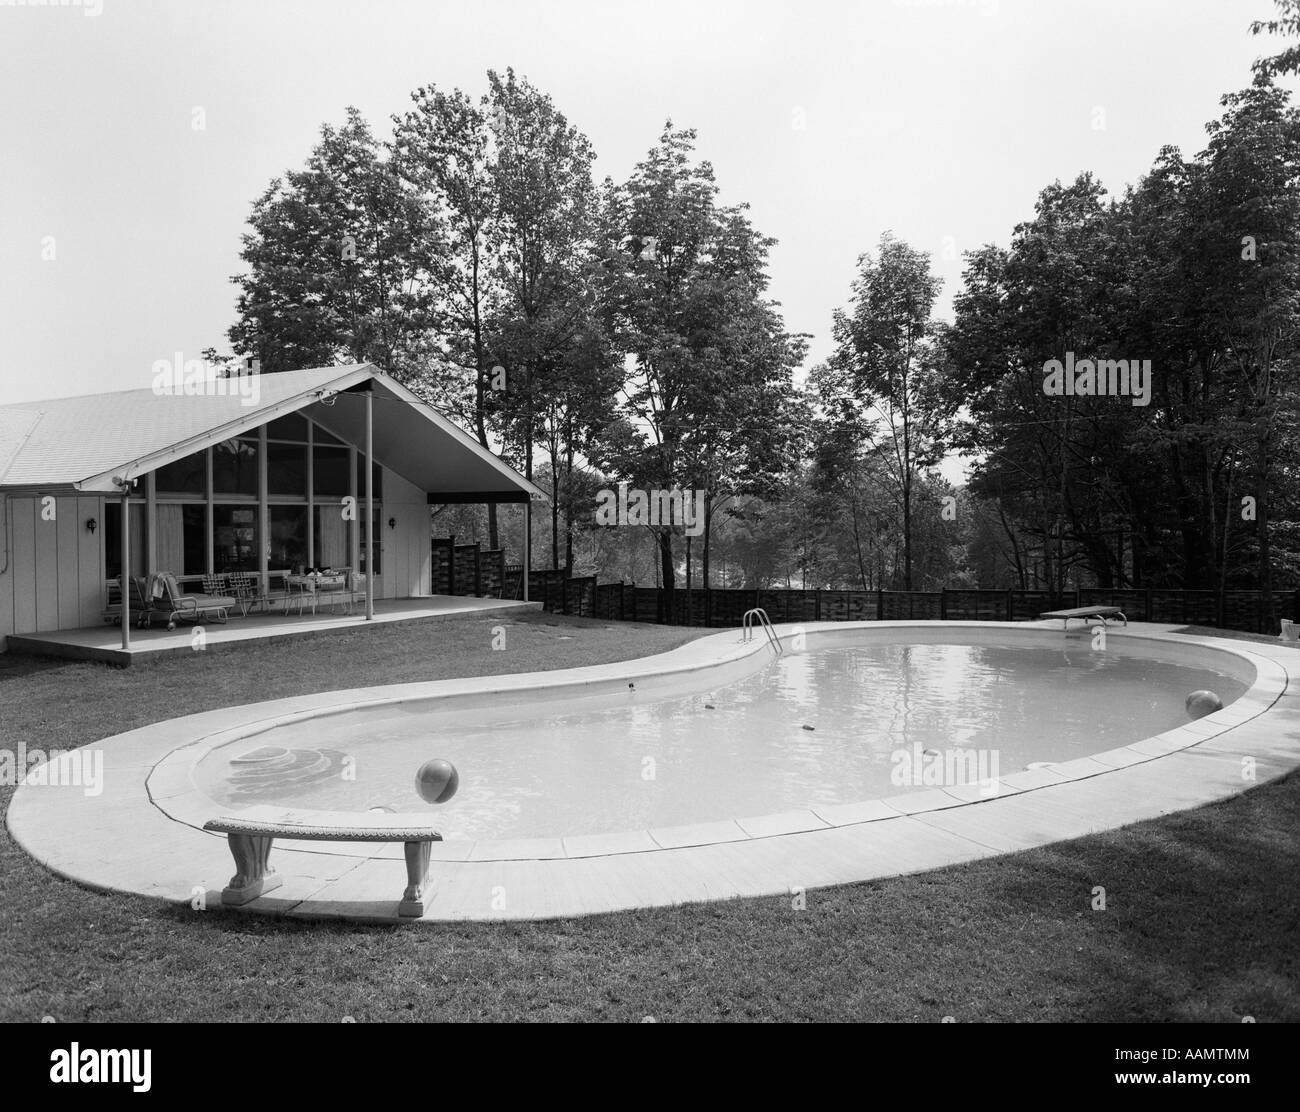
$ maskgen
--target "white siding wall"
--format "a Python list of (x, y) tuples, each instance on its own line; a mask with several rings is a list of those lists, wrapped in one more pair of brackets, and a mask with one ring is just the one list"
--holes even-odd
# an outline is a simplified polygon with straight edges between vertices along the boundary
[[(430, 594), (431, 558), (431, 526), (426, 494), (412, 484), (385, 468), (383, 479), (384, 500), (381, 519), (375, 523), (382, 536), (383, 572), (381, 576), (379, 597), (396, 598), (426, 596)], [(388, 519), (396, 519), (396, 528), (389, 528)]]
[[(53, 520), (45, 519), (40, 497), (0, 497), (3, 551), (0, 555), (0, 646), (3, 652), (8, 634), (50, 631), (91, 625), (98, 621), (103, 604), (103, 503), (99, 497), (73, 496), (55, 498)], [(100, 527), (93, 535), (86, 527), (86, 522), (93, 517)]]

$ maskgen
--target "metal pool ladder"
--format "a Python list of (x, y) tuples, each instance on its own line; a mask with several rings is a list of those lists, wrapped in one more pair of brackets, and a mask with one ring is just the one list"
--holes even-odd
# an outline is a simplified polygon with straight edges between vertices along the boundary
[(761, 608), (751, 608), (743, 614), (742, 621), (743, 641), (747, 642), (751, 640), (753, 631), (752, 619), (756, 618), (766, 633), (770, 644), (778, 656), (782, 655), (783, 649), (779, 639), (775, 634), (769, 618), (765, 610)]

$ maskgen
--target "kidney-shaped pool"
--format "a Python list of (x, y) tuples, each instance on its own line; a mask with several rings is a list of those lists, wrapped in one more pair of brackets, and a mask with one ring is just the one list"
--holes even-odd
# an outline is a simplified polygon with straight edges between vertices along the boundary
[(439, 811), (447, 839), (530, 838), (655, 828), (865, 800), (955, 783), (983, 782), (1036, 763), (1068, 760), (1132, 743), (1188, 723), (1186, 695), (1209, 688), (1227, 705), (1247, 690), (1251, 677), (1225, 653), (1184, 660), (1176, 647), (1114, 636), (1098, 651), (1089, 638), (1027, 639), (950, 632), (942, 643), (832, 643), (786, 654), (747, 676), (708, 691), (540, 699), (532, 703), (449, 708), (437, 700), (366, 707), (281, 725), (210, 750), (192, 771), (195, 784), (209, 798), (232, 810), (261, 803), (339, 811), (423, 809), (414, 787), (415, 771), (431, 757), (450, 759), (460, 771), (460, 792)]

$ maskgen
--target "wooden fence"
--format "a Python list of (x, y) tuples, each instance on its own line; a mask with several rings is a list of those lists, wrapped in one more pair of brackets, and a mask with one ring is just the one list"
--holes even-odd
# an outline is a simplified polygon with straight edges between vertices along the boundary
[[(530, 596), (550, 611), (604, 619), (719, 628), (736, 626), (750, 607), (763, 607), (773, 622), (902, 620), (1015, 621), (1035, 620), (1044, 611), (1092, 604), (1121, 606), (1129, 620), (1186, 625), (1198, 625), (1275, 635), (1277, 628), (1265, 628), (1262, 593), (1240, 590), (1223, 592), (1166, 589), (1130, 590), (1083, 588), (1059, 596), (1043, 590), (946, 589), (937, 591), (888, 591), (769, 589), (754, 590), (678, 588), (671, 592), (622, 584), (597, 584), (594, 578), (568, 578), (563, 570), (531, 573)], [(1300, 591), (1274, 592), (1275, 617), (1300, 621)]]
[[(1186, 625), (1191, 624), (1275, 635), (1277, 628), (1265, 629), (1262, 593), (1254, 590), (1204, 591), (1198, 590), (1081, 588), (1059, 596), (1044, 590), (945, 589), (934, 591), (873, 591), (822, 589), (677, 589), (673, 591), (622, 584), (598, 584), (595, 577), (571, 577), (566, 569), (530, 571), (528, 596), (550, 612), (603, 619), (719, 628), (736, 626), (750, 607), (763, 607), (773, 622), (902, 620), (1013, 621), (1034, 620), (1044, 611), (1092, 604), (1121, 606), (1129, 620)], [(505, 565), (501, 550), (481, 550), (479, 545), (459, 545), (451, 538), (433, 541), (433, 592), (522, 599), (520, 565)], [(1300, 591), (1274, 592), (1275, 616), (1300, 621)]]
[(502, 598), (506, 575), (503, 550), (483, 550), (479, 544), (456, 544), (454, 537), (432, 540), (432, 593), (484, 597)]

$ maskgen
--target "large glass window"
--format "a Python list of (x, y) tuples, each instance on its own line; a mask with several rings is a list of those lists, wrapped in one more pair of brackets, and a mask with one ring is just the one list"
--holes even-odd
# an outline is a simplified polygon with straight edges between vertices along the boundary
[(350, 494), (348, 462), (349, 449), (317, 445), (314, 449), (313, 464), (313, 477), (314, 495), (319, 498), (335, 498), (340, 499)]
[(320, 444), (344, 445), (346, 443), (327, 431), (319, 423), (314, 423), (314, 429), (313, 437), (315, 443)]
[[(365, 476), (364, 454), (358, 451), (357, 460), (357, 495), (359, 503), (363, 503), (366, 497)], [(377, 505), (382, 501), (382, 469), (377, 463), (372, 465), (374, 480), (374, 500)]]
[(207, 550), (206, 545), (206, 506), (199, 504), (160, 503), (156, 506), (158, 570), (187, 575), (206, 573)]
[[(382, 510), (376, 496), (376, 520), (374, 524), (373, 537), (375, 552), (373, 574), (377, 576), (382, 575), (382, 558), (383, 538), (380, 530), (383, 525)], [(360, 564), (359, 571), (365, 573), (370, 570), (366, 542), (365, 522), (366, 518), (366, 512), (364, 502), (359, 509), (359, 560)]]
[(201, 451), (159, 468), (156, 473), (156, 489), (159, 494), (186, 494), (205, 496), (207, 491), (207, 451)]
[(242, 495), (254, 497), (258, 496), (258, 440), (242, 437), (221, 442), (213, 448), (213, 471), (214, 493), (218, 495)]
[(184, 547), (184, 574), (204, 574), (207, 570), (207, 515), (206, 506), (190, 504), (182, 507)]
[(299, 570), (307, 564), (307, 505), (289, 506), (273, 506), (269, 507), (270, 531), (270, 550), (268, 564), (270, 570)]
[(270, 496), (288, 496), (306, 498), (307, 490), (307, 449), (304, 445), (270, 442), (267, 446), (268, 492)]
[(291, 414), (269, 422), (267, 426), (267, 434), (270, 439), (290, 440), (305, 443), (308, 438), (308, 423), (306, 419), (296, 414)]
[(255, 506), (235, 505), (216, 505), (213, 512), (214, 534), (214, 557), (215, 569), (218, 573), (236, 571), (258, 571), (260, 563), (258, 553), (258, 511)]

